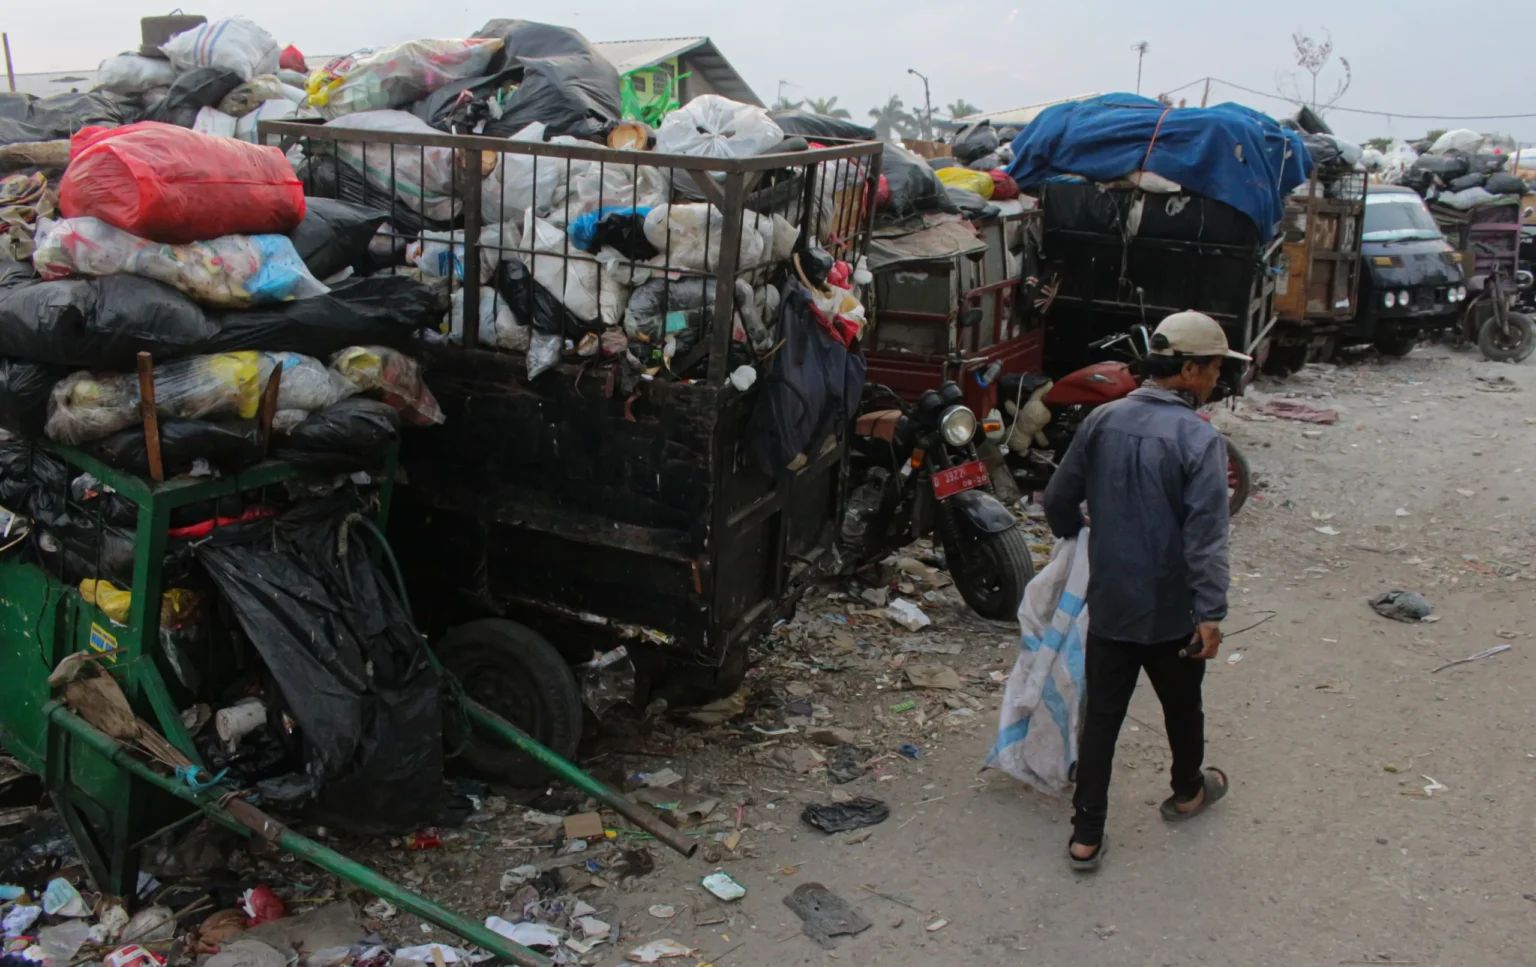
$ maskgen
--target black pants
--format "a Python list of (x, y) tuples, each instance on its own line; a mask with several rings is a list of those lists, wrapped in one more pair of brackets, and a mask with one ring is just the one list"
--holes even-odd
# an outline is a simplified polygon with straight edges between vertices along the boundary
[(1165, 727), (1172, 753), (1172, 790), (1180, 799), (1194, 796), (1202, 787), (1201, 769), (1204, 751), (1204, 722), (1201, 693), (1206, 662), (1180, 657), (1177, 652), (1189, 644), (1190, 635), (1151, 645), (1107, 639), (1089, 632), (1085, 644), (1086, 709), (1078, 757), (1074, 803), (1074, 841), (1091, 846), (1102, 841), (1106, 816), (1114, 750), (1140, 671), (1144, 669), (1163, 707)]

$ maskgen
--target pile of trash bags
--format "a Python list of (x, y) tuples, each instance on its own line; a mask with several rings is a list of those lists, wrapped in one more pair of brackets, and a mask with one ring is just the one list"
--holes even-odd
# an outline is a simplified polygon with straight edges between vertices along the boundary
[(1395, 142), (1385, 152), (1369, 151), (1363, 163), (1384, 182), (1411, 187), (1427, 200), (1456, 209), (1467, 210), (1495, 205), (1518, 204), (1521, 196), (1531, 191), (1531, 185), (1508, 169), (1511, 156), (1500, 143), (1469, 129), (1446, 131), (1432, 142), (1421, 142), (1418, 148), (1400, 140)]

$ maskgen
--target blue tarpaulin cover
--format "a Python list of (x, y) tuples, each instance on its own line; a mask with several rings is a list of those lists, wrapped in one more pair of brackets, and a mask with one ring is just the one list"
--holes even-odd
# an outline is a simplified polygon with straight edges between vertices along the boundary
[(1118, 93), (1048, 108), (1023, 129), (1012, 144), (1015, 158), (1007, 172), (1026, 190), (1057, 177), (1079, 175), (1094, 181), (1112, 181), (1144, 169), (1177, 183), (1185, 189), (1228, 204), (1250, 217), (1266, 240), (1272, 237), (1282, 216), (1285, 196), (1308, 177), (1313, 163), (1297, 132), (1283, 128), (1268, 115), (1232, 102), (1208, 108), (1170, 108), (1153, 99), (1126, 93)]

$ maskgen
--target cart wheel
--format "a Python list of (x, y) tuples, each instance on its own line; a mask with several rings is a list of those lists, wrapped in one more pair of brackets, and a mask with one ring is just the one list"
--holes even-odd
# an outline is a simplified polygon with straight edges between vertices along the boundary
[(1268, 374), (1276, 376), (1288, 376), (1300, 371), (1307, 362), (1309, 347), (1304, 345), (1275, 345), (1271, 350), (1263, 370)]
[(1378, 335), (1374, 343), (1375, 347), (1381, 354), (1401, 358), (1410, 354), (1419, 341), (1419, 334), (1415, 329), (1405, 331), (1395, 331)]
[[(567, 662), (547, 639), (525, 626), (505, 619), (491, 618), (469, 622), (451, 629), (436, 646), (439, 657), (470, 697), (499, 714), (560, 755), (570, 760), (576, 755), (582, 731), (583, 707), (577, 681)], [(459, 757), (475, 773), (522, 787), (538, 787), (550, 781), (550, 773), (524, 753), (500, 742), (471, 732), (466, 738)]]
[(1478, 340), (1480, 349), (1487, 360), (1520, 363), (1536, 352), (1536, 325), (1528, 315), (1511, 311), (1508, 314), (1508, 333), (1501, 330), (1495, 317), (1491, 315), (1480, 327)]

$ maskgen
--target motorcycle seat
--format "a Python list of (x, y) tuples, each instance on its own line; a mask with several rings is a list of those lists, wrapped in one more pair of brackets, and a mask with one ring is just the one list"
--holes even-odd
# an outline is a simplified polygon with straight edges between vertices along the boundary
[(892, 442), (894, 441), (897, 429), (904, 415), (899, 409), (885, 409), (862, 413), (857, 416), (855, 424), (855, 432), (860, 436)]

